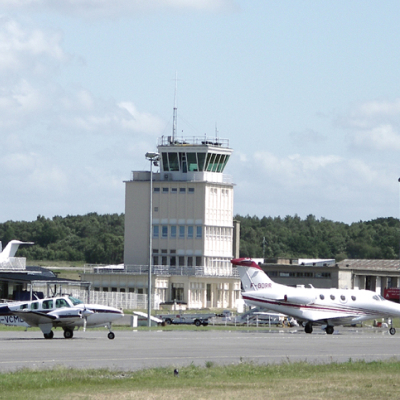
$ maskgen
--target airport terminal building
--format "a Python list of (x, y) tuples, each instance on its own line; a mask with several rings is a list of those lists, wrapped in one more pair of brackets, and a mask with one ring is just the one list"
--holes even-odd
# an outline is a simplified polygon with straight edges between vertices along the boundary
[[(363, 289), (371, 290), (389, 298), (385, 290), (399, 287), (400, 269), (400, 260), (378, 260), (356, 259), (346, 259), (338, 263), (334, 260), (308, 260), (270, 259), (261, 264), (262, 268), (275, 282), (291, 286), (302, 285), (306, 286), (310, 284), (317, 288)], [(390, 298), (393, 301), (398, 299)]]

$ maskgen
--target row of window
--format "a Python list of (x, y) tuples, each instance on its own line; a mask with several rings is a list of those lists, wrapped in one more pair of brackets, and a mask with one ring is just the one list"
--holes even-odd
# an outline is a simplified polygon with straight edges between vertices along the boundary
[(327, 272), (284, 272), (272, 271), (267, 274), (271, 277), (288, 277), (307, 278), (317, 278), (330, 279), (331, 277), (331, 273)]
[(178, 238), (182, 239), (186, 238), (190, 239), (195, 237), (198, 238), (202, 238), (202, 226), (192, 226), (178, 225), (180, 226), (172, 225), (171, 226), (165, 225), (159, 226), (154, 224), (153, 229), (153, 238), (157, 238), (161, 237), (162, 238)]
[(179, 171), (185, 173), (195, 171), (223, 172), (224, 169), (229, 159), (229, 155), (212, 153), (194, 152), (166, 152), (162, 154), (163, 170), (164, 172), (173, 171)]
[(194, 256), (179, 256), (169, 255), (171, 256), (163, 255), (159, 256), (157, 255), (153, 255), (153, 265), (161, 265), (166, 266), (168, 265), (174, 267), (174, 266), (185, 267), (202, 266), (202, 257), (200, 256), (192, 257)]
[[(169, 190), (170, 188), (168, 187), (163, 187), (161, 192), (161, 189), (160, 187), (154, 187), (153, 191), (155, 192), (153, 193), (160, 193), (160, 192), (164, 193), (165, 194), (170, 192), (175, 194), (178, 193), (178, 188), (172, 188)], [(188, 188), (187, 192), (191, 194), (195, 192), (195, 188)], [(186, 193), (186, 188), (179, 188), (179, 193)]]

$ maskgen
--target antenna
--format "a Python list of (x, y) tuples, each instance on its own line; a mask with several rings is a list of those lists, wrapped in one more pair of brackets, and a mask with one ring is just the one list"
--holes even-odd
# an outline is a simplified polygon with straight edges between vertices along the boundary
[(176, 71), (175, 84), (174, 105), (173, 112), (173, 125), (172, 138), (172, 142), (175, 142), (175, 136), (177, 129), (177, 81), (178, 81), (177, 77), (177, 73)]

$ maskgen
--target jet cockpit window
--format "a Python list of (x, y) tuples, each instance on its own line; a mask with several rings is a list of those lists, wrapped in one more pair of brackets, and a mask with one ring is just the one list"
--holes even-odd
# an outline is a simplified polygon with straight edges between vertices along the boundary
[(28, 308), (28, 304), (22, 304), (20, 307), (20, 309), (27, 309)]
[(377, 301), (381, 301), (380, 297), (378, 295), (374, 295), (372, 298)]
[(325, 296), (323, 294), (319, 294), (321, 295), (319, 296), (321, 300), (324, 300)]
[(378, 296), (381, 300), (385, 300), (385, 298), (383, 296), (379, 295)]

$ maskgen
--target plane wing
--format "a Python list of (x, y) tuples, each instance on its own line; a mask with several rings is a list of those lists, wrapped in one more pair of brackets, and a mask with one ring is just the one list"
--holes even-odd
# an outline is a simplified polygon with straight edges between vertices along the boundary
[(73, 314), (65, 315), (60, 315), (52, 313), (45, 313), (31, 310), (27, 311), (22, 310), (20, 311), (13, 311), (13, 315), (14, 314), (20, 317), (31, 326), (35, 326), (39, 327), (50, 324), (53, 326), (66, 326), (77, 321), (81, 320), (82, 316), (79, 312)]

